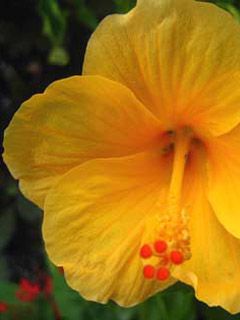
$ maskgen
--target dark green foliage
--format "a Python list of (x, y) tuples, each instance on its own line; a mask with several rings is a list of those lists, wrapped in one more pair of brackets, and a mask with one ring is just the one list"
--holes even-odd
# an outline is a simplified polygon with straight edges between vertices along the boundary
[(114, 0), (115, 5), (116, 9), (116, 12), (120, 13), (124, 13), (128, 12), (131, 8), (133, 8), (136, 2), (136, 0)]
[(87, 26), (89, 28), (93, 30), (97, 27), (98, 21), (96, 16), (94, 12), (86, 5), (86, 1), (82, 0), (75, 0), (75, 5), (77, 12), (77, 16), (80, 22), (81, 22)]

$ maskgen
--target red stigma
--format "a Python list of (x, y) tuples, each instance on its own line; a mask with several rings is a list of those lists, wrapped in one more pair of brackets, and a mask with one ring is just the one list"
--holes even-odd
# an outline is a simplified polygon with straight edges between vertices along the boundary
[(183, 255), (180, 251), (172, 251), (170, 255), (170, 256), (172, 263), (177, 265), (182, 264), (184, 260)]
[(154, 247), (157, 253), (162, 253), (166, 251), (167, 249), (167, 244), (166, 242), (162, 240), (159, 240), (154, 243)]
[(140, 256), (145, 259), (150, 258), (152, 255), (152, 251), (151, 247), (147, 244), (143, 245), (140, 251)]
[(143, 274), (146, 279), (153, 279), (155, 275), (156, 270), (154, 269), (156, 268), (151, 265), (146, 265), (145, 267), (144, 265)]
[(170, 273), (169, 269), (165, 267), (162, 267), (158, 269), (157, 272), (156, 276), (157, 280), (161, 281), (165, 281), (166, 280), (170, 277)]

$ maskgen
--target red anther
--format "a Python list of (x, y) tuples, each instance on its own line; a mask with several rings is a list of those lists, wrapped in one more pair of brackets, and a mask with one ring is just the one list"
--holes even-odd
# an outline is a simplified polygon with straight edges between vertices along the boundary
[(158, 269), (157, 272), (156, 276), (157, 280), (161, 281), (165, 281), (166, 280), (170, 277), (170, 273), (169, 269), (165, 267), (162, 267)]
[(167, 244), (166, 242), (162, 240), (159, 240), (154, 243), (154, 247), (157, 253), (161, 253), (165, 252), (167, 248)]
[(170, 260), (171, 258), (172, 263), (177, 265), (182, 264), (184, 260), (183, 255), (180, 251), (172, 251), (170, 255)]
[(152, 251), (151, 247), (147, 244), (143, 245), (140, 251), (140, 256), (145, 259), (150, 258), (152, 255)]
[(156, 270), (154, 266), (150, 265), (145, 265), (147, 266), (144, 266), (143, 270), (143, 274), (146, 279), (150, 279), (154, 278)]

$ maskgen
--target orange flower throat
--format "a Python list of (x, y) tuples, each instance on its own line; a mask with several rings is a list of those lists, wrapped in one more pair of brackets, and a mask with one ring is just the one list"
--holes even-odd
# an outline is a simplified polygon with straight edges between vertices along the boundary
[[(164, 281), (168, 279), (174, 266), (179, 265), (190, 258), (191, 254), (190, 249), (190, 240), (188, 228), (188, 215), (186, 209), (181, 206), (182, 187), (185, 169), (188, 156), (193, 136), (191, 129), (184, 127), (176, 133), (174, 145), (174, 156), (172, 173), (169, 191), (167, 201), (167, 209), (165, 213), (158, 216), (158, 230), (157, 237), (153, 243), (147, 243), (142, 246), (140, 250), (140, 256), (144, 261), (143, 274), (146, 279), (156, 279), (160, 281)], [(150, 263), (145, 264), (145, 260)]]

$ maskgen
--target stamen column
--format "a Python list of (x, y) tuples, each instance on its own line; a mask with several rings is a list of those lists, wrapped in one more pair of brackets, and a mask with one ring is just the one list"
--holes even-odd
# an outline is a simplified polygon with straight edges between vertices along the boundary
[(179, 265), (190, 258), (190, 241), (188, 229), (188, 215), (186, 209), (182, 207), (182, 187), (187, 159), (190, 147), (191, 147), (192, 133), (191, 128), (185, 127), (176, 132), (174, 147), (174, 154), (172, 174), (171, 179), (168, 196), (166, 202), (165, 212), (159, 213), (158, 218), (159, 231), (155, 242), (151, 244), (144, 244), (139, 252), (142, 259), (148, 259), (156, 261), (156, 256), (158, 263), (144, 265), (143, 272), (144, 277), (148, 279), (156, 279), (160, 281), (167, 280), (171, 274), (170, 272), (173, 266)]

